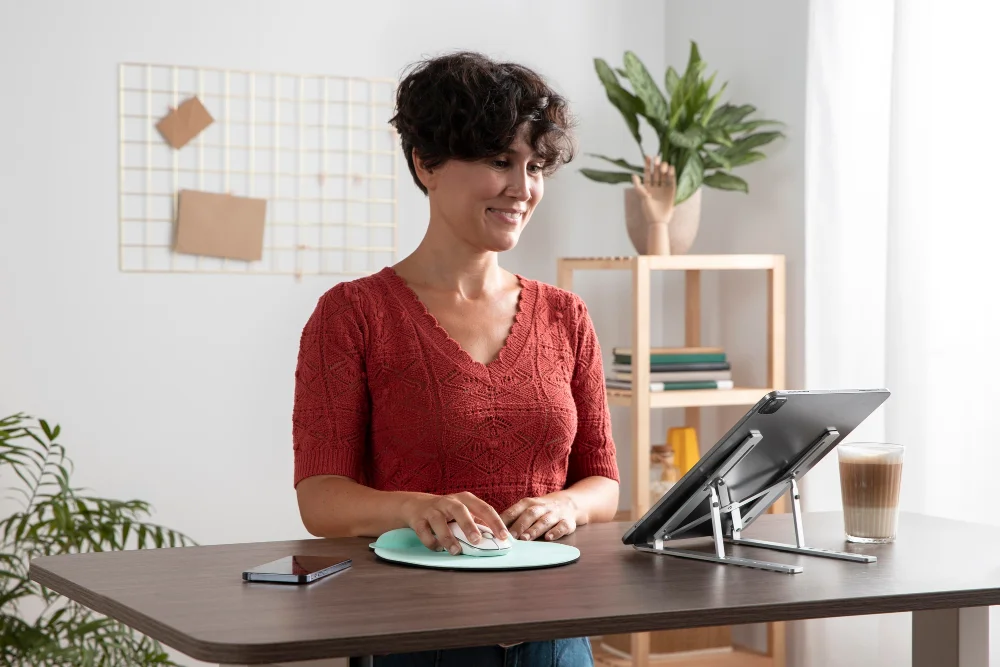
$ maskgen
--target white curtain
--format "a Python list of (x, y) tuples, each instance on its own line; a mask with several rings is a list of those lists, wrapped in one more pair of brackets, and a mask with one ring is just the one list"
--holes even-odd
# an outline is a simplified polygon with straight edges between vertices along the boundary
[[(1000, 104), (1000, 7), (981, 0), (867, 0), (813, 0), (810, 9), (806, 144), (806, 387), (886, 386), (894, 393), (882, 410), (851, 436), (906, 444), (903, 510), (998, 525), (1000, 516), (989, 512), (1000, 456), (1000, 388), (1000, 217), (995, 202), (1000, 178), (997, 110)], [(790, 664), (812, 667), (909, 664), (909, 614), (805, 622), (792, 628)], [(836, 464), (832, 457), (807, 476), (803, 491), (807, 511), (837, 510), (840, 503)], [(1000, 629), (994, 621), (993, 644), (1000, 644)]]

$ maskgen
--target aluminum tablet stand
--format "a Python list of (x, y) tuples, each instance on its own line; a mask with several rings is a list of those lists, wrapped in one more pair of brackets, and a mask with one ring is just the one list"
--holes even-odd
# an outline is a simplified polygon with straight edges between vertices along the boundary
[[(741, 501), (733, 501), (725, 477), (763, 438), (759, 431), (752, 430), (736, 450), (709, 477), (711, 481), (705, 490), (710, 493), (711, 513), (677, 528), (670, 526), (670, 520), (655, 533), (652, 545), (634, 545), (636, 550), (651, 553), (761, 569), (791, 574), (802, 572), (802, 567), (727, 555), (724, 548), (725, 542), (765, 549), (865, 563), (876, 562), (875, 556), (834, 551), (805, 546), (803, 523), (797, 479), (801, 470), (808, 470), (814, 462), (827, 453), (831, 445), (840, 435), (836, 429), (828, 428), (781, 480), (764, 490)], [(764, 511), (789, 489), (792, 496), (792, 513), (796, 545), (743, 538), (744, 521), (740, 508), (750, 505), (751, 520)], [(711, 520), (715, 554), (678, 548), (663, 547), (669, 533), (680, 533), (707, 520)], [(693, 494), (676, 515), (685, 516), (702, 502), (703, 495)], [(728, 527), (728, 533), (724, 533), (722, 514), (729, 514), (731, 521)]]

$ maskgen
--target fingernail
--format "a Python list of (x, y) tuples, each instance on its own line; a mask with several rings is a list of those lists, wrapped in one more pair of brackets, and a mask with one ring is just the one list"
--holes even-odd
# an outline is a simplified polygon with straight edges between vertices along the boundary
[(478, 544), (481, 540), (481, 538), (480, 534), (476, 533), (472, 533), (469, 537), (470, 541), (474, 544)]
[(449, 548), (449, 552), (453, 555), (457, 555), (459, 554), (461, 550), (459, 546), (455, 545), (454, 545)]
[(522, 533), (521, 539), (526, 541), (530, 541), (531, 537), (529, 533), (524, 533), (523, 535)]

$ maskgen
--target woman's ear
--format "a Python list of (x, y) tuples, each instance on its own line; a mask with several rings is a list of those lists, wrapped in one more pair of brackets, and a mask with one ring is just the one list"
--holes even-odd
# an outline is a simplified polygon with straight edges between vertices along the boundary
[(428, 191), (433, 190), (436, 184), (436, 170), (428, 167), (414, 148), (411, 153), (415, 171), (419, 180)]

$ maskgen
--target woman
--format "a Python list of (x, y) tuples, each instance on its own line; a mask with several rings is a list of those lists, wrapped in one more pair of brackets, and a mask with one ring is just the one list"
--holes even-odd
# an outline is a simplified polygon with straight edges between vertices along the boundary
[[(428, 197), (430, 213), (427, 232), (416, 250), (402, 261), (373, 275), (337, 285), (322, 297), (303, 331), (297, 369), (294, 415), (295, 482), (302, 521), (317, 536), (373, 536), (408, 525), (428, 548), (461, 552), (446, 524), (455, 520), (474, 544), (479, 541), (478, 523), (501, 538), (558, 540), (585, 523), (612, 520), (618, 504), (618, 474), (606, 400), (601, 352), (584, 303), (574, 294), (506, 272), (498, 266), (498, 253), (512, 249), (543, 195), (545, 178), (573, 157), (567, 103), (531, 70), (465, 52), (424, 61), (400, 82), (393, 120), (414, 182)], [(534, 665), (546, 653), (546, 664), (570, 665), (593, 664), (586, 638), (379, 657), (376, 665), (503, 664), (516, 651), (521, 664)]]

